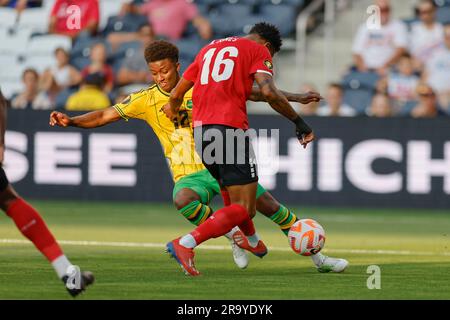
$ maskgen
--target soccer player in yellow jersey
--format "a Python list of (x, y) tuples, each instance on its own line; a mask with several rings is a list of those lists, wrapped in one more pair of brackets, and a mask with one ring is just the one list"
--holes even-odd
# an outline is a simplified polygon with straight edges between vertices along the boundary
[[(50, 126), (96, 128), (123, 119), (127, 120), (131, 118), (141, 119), (147, 122), (157, 136), (161, 144), (175, 183), (173, 191), (173, 200), (176, 207), (185, 218), (195, 225), (199, 225), (209, 218), (213, 212), (209, 204), (213, 197), (221, 193), (219, 185), (205, 168), (195, 151), (192, 124), (192, 90), (186, 94), (181, 108), (176, 118), (172, 121), (167, 118), (161, 108), (169, 102), (169, 93), (175, 86), (180, 78), (179, 72), (180, 66), (178, 62), (178, 48), (169, 42), (161, 40), (152, 43), (145, 49), (145, 58), (149, 66), (155, 84), (129, 96), (121, 103), (103, 110), (95, 111), (78, 116), (72, 117), (59, 112), (52, 112), (50, 116)], [(287, 208), (275, 200), (262, 186), (258, 184), (256, 210), (270, 219), (279, 226), (285, 235), (297, 219), (296, 215)], [(347, 260), (331, 258), (319, 253), (311, 257), (319, 272), (342, 272), (348, 265)], [(225, 235), (231, 241), (234, 261), (241, 268), (247, 267), (248, 263), (247, 253), (239, 248), (239, 243), (235, 242), (236, 234), (243, 235), (239, 228), (235, 228)], [(317, 100), (318, 95), (314, 93), (300, 94), (283, 93), (291, 101), (306, 103)], [(255, 87), (249, 99), (253, 101), (264, 101), (258, 89)]]

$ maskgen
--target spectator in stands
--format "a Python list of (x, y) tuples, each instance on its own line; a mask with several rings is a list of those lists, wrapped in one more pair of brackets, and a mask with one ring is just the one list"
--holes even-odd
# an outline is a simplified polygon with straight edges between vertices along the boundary
[(112, 91), (114, 84), (114, 77), (113, 70), (111, 66), (107, 64), (107, 55), (106, 48), (104, 44), (99, 42), (92, 46), (91, 50), (90, 59), (91, 60), (90, 64), (83, 69), (81, 74), (84, 79), (88, 74), (97, 73), (102, 73), (105, 79), (104, 89), (108, 94)]
[(446, 25), (444, 31), (445, 44), (435, 51), (431, 57), (426, 63), (424, 78), (426, 81), (436, 93), (438, 97), (440, 105), (450, 112), (450, 25)]
[(391, 71), (388, 75), (380, 80), (377, 86), (378, 92), (387, 94), (392, 101), (396, 110), (399, 111), (408, 103), (417, 100), (416, 89), (420, 81), (420, 77), (415, 74), (413, 60), (409, 53), (405, 53), (400, 59), (396, 66), (395, 70)]
[(442, 25), (436, 21), (436, 6), (433, 0), (421, 0), (417, 8), (417, 12), (421, 20), (412, 24), (409, 43), (411, 53), (417, 62), (417, 69), (422, 70), (423, 65), (432, 55), (434, 51), (442, 45), (444, 38), (444, 29)]
[(98, 0), (56, 0), (51, 12), (49, 28), (49, 33), (61, 34), (69, 36), (72, 38), (76, 38), (81, 32), (85, 32), (93, 36), (97, 31), (99, 20), (99, 5)]
[(368, 114), (373, 117), (384, 118), (393, 116), (393, 109), (391, 105), (390, 100), (388, 96), (383, 94), (376, 94), (373, 98), (370, 107), (369, 106)]
[(417, 89), (417, 91), (419, 98), (419, 102), (417, 106), (411, 111), (411, 116), (415, 118), (433, 118), (441, 116), (445, 116), (447, 115), (440, 107), (438, 103), (436, 94), (431, 87), (425, 84), (420, 84)]
[(376, 71), (379, 75), (386, 75), (388, 68), (397, 62), (401, 56), (405, 53), (408, 45), (408, 37), (406, 25), (400, 21), (391, 19), (391, 7), (389, 1), (385, 0), (377, 0), (376, 3), (380, 9), (380, 26), (369, 27), (366, 22), (360, 27), (354, 40), (353, 49), (353, 60), (356, 67), (360, 72)]
[(79, 71), (69, 64), (69, 54), (64, 48), (58, 47), (54, 53), (56, 62), (55, 65), (48, 69), (42, 74), (41, 79), (41, 84), (42, 88), (48, 92), (51, 97), (55, 97), (61, 91), (73, 86), (77, 85), (81, 82), (82, 78), (81, 74)]
[(153, 0), (137, 6), (127, 1), (121, 13), (137, 12), (146, 15), (156, 35), (165, 37), (171, 40), (177, 40), (181, 38), (187, 27), (191, 21), (201, 38), (206, 40), (212, 38), (212, 28), (210, 22), (204, 17), (199, 14), (197, 6), (193, 3), (183, 0)]
[[(298, 109), (299, 113), (303, 116), (316, 116), (320, 103), (321, 102), (311, 102), (313, 103), (305, 104), (298, 104)], [(305, 84), (301, 86), (300, 91), (301, 93), (312, 92), (318, 92), (318, 91), (314, 85), (310, 84)]]
[(42, 5), (42, 0), (0, 0), (0, 7), (9, 7), (14, 8), (19, 12), (20, 12), (27, 8), (37, 7), (41, 7)]
[(44, 110), (48, 110), (52, 108), (51, 102), (46, 93), (46, 92), (39, 89), (39, 75), (36, 70), (32, 69), (27, 69), (23, 71), (22, 79), (24, 86), (24, 91), (20, 93), (12, 99), (11, 106), (14, 109), (27, 109)]
[(356, 112), (353, 108), (343, 102), (343, 88), (340, 84), (336, 83), (331, 83), (328, 87), (326, 98), (326, 105), (318, 109), (317, 114), (320, 116), (355, 116)]
[(139, 50), (134, 50), (131, 55), (130, 55), (125, 58), (117, 75), (117, 84), (121, 86), (141, 84), (148, 84), (151, 80), (151, 76), (149, 72), (148, 66), (145, 60), (144, 55), (144, 50), (150, 43), (154, 41), (154, 35), (152, 29), (149, 25), (146, 25), (141, 27), (138, 33), (141, 46)]
[(111, 104), (108, 96), (104, 93), (102, 89), (104, 85), (105, 81), (104, 74), (99, 72), (95, 73), (91, 73), (85, 76), (82, 84), (79, 91), (70, 96), (67, 102), (66, 106), (66, 110), (73, 111), (87, 111), (103, 109), (109, 107)]

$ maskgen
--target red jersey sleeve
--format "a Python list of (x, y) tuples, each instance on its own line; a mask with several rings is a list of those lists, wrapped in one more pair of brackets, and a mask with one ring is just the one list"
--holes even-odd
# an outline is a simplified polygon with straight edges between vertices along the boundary
[(273, 67), (272, 58), (268, 49), (262, 45), (258, 45), (258, 48), (254, 52), (251, 64), (252, 66), (250, 69), (250, 74), (254, 74), (259, 72), (266, 73), (272, 75), (273, 75)]
[(189, 81), (190, 81), (195, 83), (198, 76), (199, 70), (199, 66), (196, 59), (187, 69), (184, 73), (182, 77)]

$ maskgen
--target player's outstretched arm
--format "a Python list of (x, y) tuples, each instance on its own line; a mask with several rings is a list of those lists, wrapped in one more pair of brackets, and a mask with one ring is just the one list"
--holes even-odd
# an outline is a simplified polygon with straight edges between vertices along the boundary
[(169, 104), (163, 107), (164, 112), (169, 119), (173, 119), (178, 113), (179, 109), (182, 105), (185, 94), (194, 86), (194, 83), (182, 77), (176, 86), (171, 92)]
[[(306, 93), (301, 94), (288, 92), (289, 91), (279, 90), (282, 95), (284, 95), (289, 102), (296, 102), (302, 104), (308, 104), (314, 102), (320, 102), (323, 98), (319, 93), (311, 91)], [(256, 102), (266, 102), (266, 100), (262, 93), (260, 88), (256, 86), (252, 87), (252, 92), (248, 99), (248, 100)]]
[(300, 142), (304, 148), (311, 142), (314, 140), (315, 136), (312, 130), (295, 111), (289, 103), (285, 96), (277, 89), (273, 81), (272, 76), (265, 73), (255, 73), (255, 80), (259, 87), (263, 96), (273, 109), (282, 115), (290, 120), (295, 124), (296, 128), (296, 134)]
[(94, 128), (103, 126), (110, 123), (115, 122), (121, 119), (120, 115), (114, 107), (110, 107), (105, 109), (91, 112), (84, 114), (79, 116), (71, 117), (63, 113), (55, 111), (50, 114), (50, 126), (54, 126), (67, 127), (69, 126), (83, 128)]

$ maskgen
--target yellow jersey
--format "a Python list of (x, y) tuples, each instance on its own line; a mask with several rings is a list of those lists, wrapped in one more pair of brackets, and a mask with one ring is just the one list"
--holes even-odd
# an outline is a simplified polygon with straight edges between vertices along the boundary
[(148, 88), (132, 94), (127, 97), (123, 102), (115, 105), (114, 107), (121, 117), (127, 120), (131, 118), (144, 120), (153, 130), (160, 142), (171, 171), (173, 179), (176, 182), (185, 176), (205, 169), (198, 154), (195, 151), (192, 123), (192, 89), (186, 93), (184, 100), (177, 117), (173, 122), (167, 118), (161, 108), (169, 102), (169, 93), (164, 91), (156, 85), (153, 85)]

